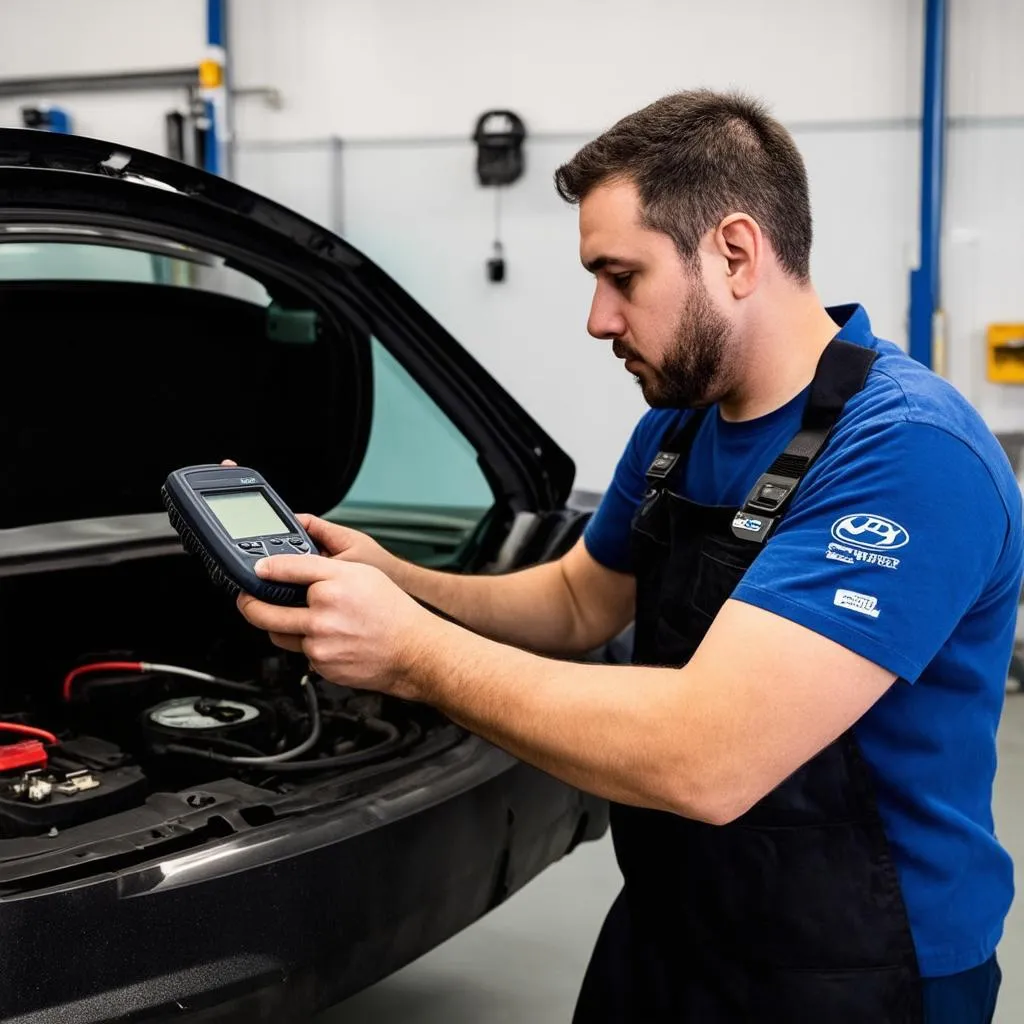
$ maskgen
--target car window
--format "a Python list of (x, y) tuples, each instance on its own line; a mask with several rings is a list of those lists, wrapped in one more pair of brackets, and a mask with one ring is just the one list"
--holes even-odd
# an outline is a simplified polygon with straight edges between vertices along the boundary
[(476, 451), (410, 375), (378, 341), (373, 338), (374, 404), (369, 447), (358, 475), (343, 502), (328, 514), (328, 518), (365, 530), (398, 555), (425, 564), (445, 564), (472, 533), (494, 503), (494, 495), (480, 467)]
[[(227, 265), (224, 260), (211, 254), (163, 242), (167, 251), (158, 253), (137, 248), (87, 242), (46, 240), (36, 237), (42, 230), (29, 227), (20, 231), (29, 238), (19, 241), (19, 234), (9, 227), (0, 238), (0, 281), (102, 281), (177, 286), (226, 295), (263, 306), (269, 305), (270, 297), (261, 284), (245, 274)], [(146, 244), (151, 247), (154, 243), (150, 238)]]

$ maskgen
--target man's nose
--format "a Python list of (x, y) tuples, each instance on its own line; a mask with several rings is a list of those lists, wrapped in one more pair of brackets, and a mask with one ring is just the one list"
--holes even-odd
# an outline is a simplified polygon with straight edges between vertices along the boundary
[(599, 286), (595, 292), (587, 324), (588, 333), (597, 340), (612, 340), (624, 335), (626, 328), (625, 321), (613, 297), (608, 295)]

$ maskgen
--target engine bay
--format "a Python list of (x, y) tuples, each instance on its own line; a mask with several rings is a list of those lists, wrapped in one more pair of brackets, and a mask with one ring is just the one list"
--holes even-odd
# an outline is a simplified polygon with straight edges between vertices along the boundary
[(86, 662), (69, 669), (61, 688), (65, 707), (48, 719), (11, 711), (0, 716), (0, 839), (48, 834), (142, 804), (151, 792), (195, 787), (229, 775), (272, 793), (288, 793), (302, 779), (383, 761), (406, 753), (422, 739), (425, 728), (411, 711), (404, 716), (380, 698), (336, 687), (308, 675), (298, 678), (272, 658), (265, 677), (236, 682), (182, 666), (110, 659)]
[(463, 734), (435, 712), (406, 702), (329, 684), (310, 674), (304, 658), (278, 649), (240, 617), (233, 600), (211, 585), (197, 560), (174, 554), (0, 579), (0, 665), (5, 683), (0, 690), (0, 892), (9, 874), (4, 866), (73, 849), (79, 862), (89, 862), (88, 843), (108, 843), (142, 831), (148, 841), (202, 842), (215, 815), (212, 834), (222, 834), (225, 800), (249, 825), (352, 796), (354, 779), (409, 769), (420, 757), (456, 743)]

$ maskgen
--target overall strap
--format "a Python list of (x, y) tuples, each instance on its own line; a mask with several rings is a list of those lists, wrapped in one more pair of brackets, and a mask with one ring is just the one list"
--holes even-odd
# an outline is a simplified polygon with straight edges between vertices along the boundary
[(757, 482), (734, 519), (732, 529), (735, 537), (761, 544), (767, 540), (788, 507), (801, 481), (825, 445), (848, 400), (863, 388), (877, 351), (834, 338), (822, 353), (810, 391), (800, 430)]
[(646, 473), (648, 489), (658, 489), (665, 486), (665, 481), (676, 469), (680, 462), (684, 462), (707, 411), (706, 407), (692, 412), (681, 427), (676, 430), (668, 432), (662, 441), (658, 452)]

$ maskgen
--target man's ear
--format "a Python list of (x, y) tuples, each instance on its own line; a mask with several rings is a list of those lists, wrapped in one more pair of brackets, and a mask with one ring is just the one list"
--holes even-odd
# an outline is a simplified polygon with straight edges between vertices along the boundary
[(725, 259), (728, 270), (728, 285), (735, 299), (745, 299), (755, 290), (762, 274), (765, 255), (765, 239), (759, 226), (748, 214), (736, 213), (725, 217), (715, 230), (713, 241), (717, 252)]

